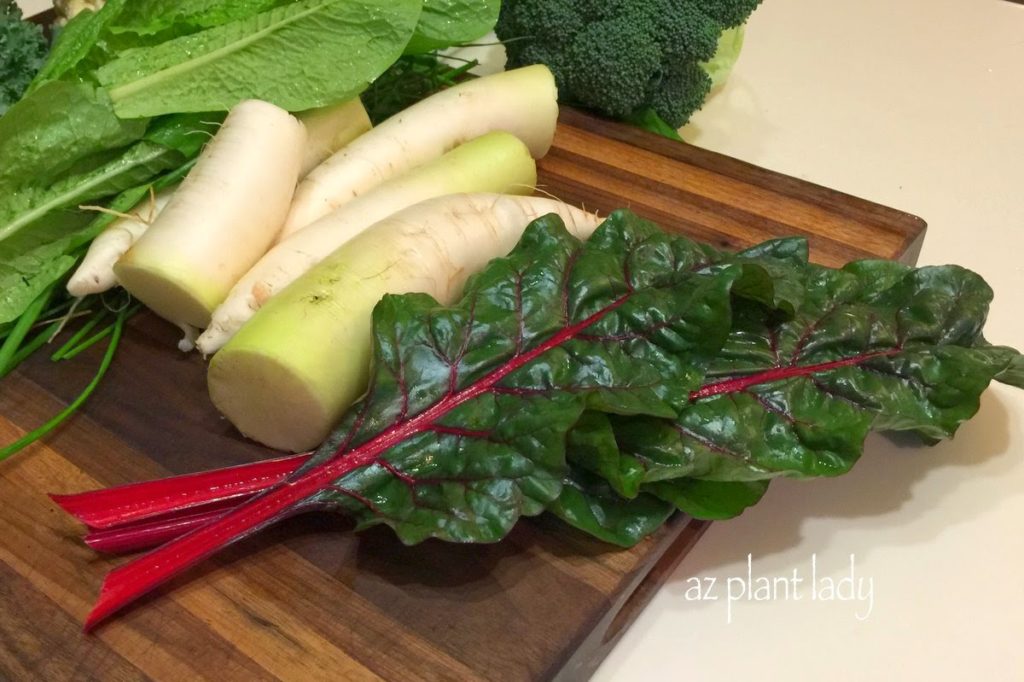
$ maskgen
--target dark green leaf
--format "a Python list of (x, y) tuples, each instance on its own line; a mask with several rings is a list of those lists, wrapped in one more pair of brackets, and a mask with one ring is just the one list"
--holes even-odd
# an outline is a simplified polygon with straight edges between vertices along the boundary
[(602, 478), (577, 470), (571, 470), (565, 479), (561, 494), (549, 506), (549, 511), (572, 526), (604, 541), (624, 547), (632, 547), (659, 528), (673, 512), (674, 506), (651, 495), (642, 494), (634, 499), (624, 500)]
[(732, 518), (741, 514), (744, 510), (760, 501), (767, 489), (769, 481), (724, 482), (703, 480), (690, 478), (679, 478), (644, 485), (644, 491), (672, 504), (676, 508), (695, 518), (709, 520), (719, 520)]
[[(953, 266), (915, 270), (894, 264), (858, 263), (839, 270), (789, 263), (802, 276), (782, 273), (784, 259), (773, 259), (785, 281), (803, 281), (808, 289), (790, 316), (766, 303), (779, 297), (732, 290), (756, 265), (736, 257), (709, 262), (708, 251), (622, 211), (613, 213), (585, 245), (575, 241), (553, 215), (534, 222), (510, 256), (493, 261), (469, 282), (459, 304), (443, 308), (423, 294), (384, 297), (373, 313), (374, 354), (369, 389), (315, 454), (285, 480), (110, 574), (86, 626), (90, 627), (212, 553), (284, 517), (313, 508), (336, 508), (353, 514), (361, 527), (387, 523), (405, 543), (434, 538), (462, 542), (491, 542), (501, 539), (521, 515), (538, 514), (547, 506), (586, 531), (624, 545), (650, 531), (668, 511), (647, 490), (696, 515), (711, 519), (734, 515), (759, 498), (769, 477), (786, 474), (805, 477), (843, 473), (857, 458), (868, 428), (913, 430), (927, 438), (947, 436), (977, 408), (979, 394), (994, 376), (1018, 382), (1022, 362), (1015, 350), (987, 345), (980, 332), (992, 293), (977, 275)], [(646, 481), (633, 501), (624, 499), (635, 479), (638, 464)], [(615, 447), (635, 463), (613, 461)], [(791, 247), (776, 244), (762, 250), (787, 253)], [(605, 484), (583, 467), (608, 473)], [(606, 418), (585, 416), (588, 410), (605, 412)]]
[(635, 458), (622, 455), (617, 444), (609, 416), (601, 412), (587, 411), (569, 433), (567, 444), (567, 454), (569, 461), (580, 468), (598, 475), (606, 481), (622, 497), (631, 499), (638, 495), (646, 473), (642, 463)]
[(496, 260), (469, 281), (463, 301), (451, 308), (442, 308), (422, 294), (385, 298), (374, 311), (375, 352), (370, 390), (306, 466), (312, 470), (332, 459), (336, 452), (361, 452), (388, 445), (373, 464), (341, 476), (309, 503), (337, 505), (353, 513), (363, 525), (386, 523), (407, 543), (434, 537), (463, 542), (500, 540), (520, 515), (537, 515), (559, 495), (565, 473), (565, 435), (586, 407), (617, 413), (673, 416), (702, 375), (690, 358), (714, 352), (728, 334), (730, 286), (739, 274), (738, 266), (703, 268), (702, 251), (682, 237), (671, 237), (627, 212), (614, 213), (584, 246), (575, 241), (553, 217), (534, 222), (510, 257)]
[(825, 476), (845, 473), (859, 457), (864, 437), (870, 429), (914, 431), (929, 439), (950, 437), (978, 408), (980, 394), (994, 377), (1009, 371), (1018, 356), (1011, 349), (976, 348), (992, 293), (979, 276), (954, 266), (913, 269), (891, 263), (863, 262), (838, 270), (810, 267), (806, 300), (794, 318), (780, 323), (759, 307), (741, 307), (734, 318), (733, 331), (718, 358), (708, 364), (708, 379), (673, 423), (639, 419), (613, 424), (619, 446), (645, 466), (649, 476), (694, 477), (725, 481), (754, 480), (778, 475)]
[(376, 125), (434, 93), (456, 84), (463, 75), (476, 65), (474, 61), (454, 67), (438, 58), (435, 53), (403, 55), (363, 92), (360, 97), (372, 123)]
[(996, 376), (997, 381), (1020, 388), (1024, 388), (1024, 356), (1013, 351), (1009, 362), (1005, 368)]

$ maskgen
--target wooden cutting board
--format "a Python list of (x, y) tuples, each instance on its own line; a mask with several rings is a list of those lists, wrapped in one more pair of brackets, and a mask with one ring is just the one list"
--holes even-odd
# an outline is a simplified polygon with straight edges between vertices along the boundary
[[(679, 515), (654, 536), (628, 552), (605, 546), (547, 517), (521, 522), (504, 542), (488, 546), (456, 546), (433, 542), (403, 548), (387, 528), (354, 535), (347, 520), (324, 513), (293, 519), (233, 547), (87, 637), (79, 629), (105, 573), (121, 561), (97, 555), (80, 543), (80, 528), (49, 501), (46, 492), (71, 492), (252, 461), (272, 453), (240, 438), (215, 412), (206, 396), (203, 360), (176, 351), (177, 330), (146, 313), (133, 319), (109, 375), (85, 408), (55, 435), (0, 466), (0, 679), (195, 680), (491, 680), (586, 679), (706, 526)], [(816, 261), (834, 266), (861, 256), (915, 260), (926, 228), (918, 218), (715, 154), (566, 110), (550, 155), (541, 162), (541, 183), (549, 193), (603, 212), (625, 205), (665, 226), (724, 247), (741, 247), (776, 235), (806, 235)], [(52, 364), (40, 354), (0, 384), (0, 442), (9, 442), (55, 413), (89, 381), (103, 348), (96, 348), (70, 362)]]

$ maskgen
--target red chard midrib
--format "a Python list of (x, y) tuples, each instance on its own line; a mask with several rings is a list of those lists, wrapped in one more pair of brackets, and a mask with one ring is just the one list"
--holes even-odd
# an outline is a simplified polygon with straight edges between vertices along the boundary
[(232, 542), (284, 517), (294, 505), (331, 486), (336, 480), (357, 469), (373, 464), (388, 450), (415, 434), (426, 430), (435, 422), (457, 407), (486, 393), (505, 377), (550, 350), (567, 342), (629, 300), (631, 293), (626, 293), (583, 320), (562, 329), (534, 348), (516, 355), (481, 379), (455, 393), (451, 393), (421, 413), (389, 427), (370, 440), (347, 453), (336, 451), (329, 460), (293, 479), (289, 479), (242, 504), (213, 521), (165, 544), (134, 561), (113, 570), (104, 581), (98, 601), (86, 620), (85, 629), (89, 630), (129, 603)]
[(888, 350), (865, 353), (837, 360), (808, 365), (793, 365), (774, 368), (748, 375), (733, 378), (705, 385), (689, 394), (691, 402), (719, 395), (740, 392), (757, 385), (796, 377), (807, 376), (845, 367), (858, 365), (876, 357), (886, 357), (898, 354), (902, 350), (897, 348)]
[(309, 458), (309, 453), (261, 461), (249, 464), (102, 489), (74, 495), (50, 495), (51, 499), (67, 512), (91, 528), (99, 529), (116, 527), (197, 507), (205, 507), (251, 495), (279, 482)]
[[(624, 303), (629, 297), (628, 293), (581, 322), (568, 326), (531, 350), (519, 354), (478, 381), (441, 399), (422, 413), (392, 425), (367, 442), (345, 454), (342, 445), (332, 458), (291, 481), (287, 478), (310, 458), (305, 454), (273, 460), (261, 470), (258, 464), (170, 479), (161, 486), (160, 481), (123, 488), (135, 497), (144, 497), (148, 485), (159, 491), (201, 486), (204, 480), (217, 481), (237, 495), (249, 494), (228, 510), (211, 510), (188, 516), (197, 503), (193, 500), (176, 508), (168, 507), (166, 495), (160, 498), (163, 523), (139, 523), (146, 515), (133, 516), (122, 507), (119, 514), (103, 514), (102, 505), (117, 489), (55, 499), (80, 518), (120, 518), (108, 532), (92, 533), (90, 544), (103, 551), (128, 551), (152, 546), (157, 539), (170, 541), (141, 558), (112, 571), (104, 583), (100, 597), (86, 623), (87, 631), (128, 603), (235, 540), (284, 517), (292, 506), (332, 486), (338, 479), (355, 470), (378, 462), (383, 453), (417, 433), (439, 429), (437, 421), (460, 405), (494, 389), (499, 381), (548, 351), (579, 336), (582, 331)], [(888, 349), (815, 364), (779, 367), (706, 385), (690, 394), (691, 401), (743, 391), (756, 385), (820, 373), (899, 353), (901, 349)], [(75, 512), (75, 498), (84, 498), (84, 506), (94, 511), (92, 517)], [(241, 476), (233, 482), (225, 476), (228, 471)], [(139, 509), (153, 508), (142, 499)], [(101, 499), (88, 499), (95, 494)]]
[[(159, 539), (170, 541), (147, 555), (112, 572), (105, 581), (98, 603), (85, 624), (88, 630), (137, 597), (198, 562), (229, 543), (279, 519), (293, 505), (327, 488), (352, 471), (378, 462), (382, 454), (413, 435), (430, 430), (447, 431), (435, 423), (458, 406), (492, 390), (501, 379), (550, 350), (580, 335), (582, 331), (626, 301), (629, 293), (581, 322), (568, 326), (528, 352), (521, 353), (470, 386), (450, 394), (420, 414), (397, 423), (346, 454), (340, 449), (326, 462), (290, 481), (288, 477), (309, 459), (309, 455), (298, 455), (255, 464), (80, 495), (55, 497), (60, 504), (87, 523), (107, 530), (90, 534), (89, 543), (100, 551), (129, 551), (153, 546)], [(761, 384), (820, 373), (900, 353), (896, 347), (816, 364), (784, 366), (708, 384), (690, 394), (691, 401), (742, 391)], [(192, 499), (175, 507), (168, 505), (167, 491), (198, 490), (206, 482), (216, 481), (239, 498), (232, 509), (205, 507), (202, 513), (191, 513), (199, 503)], [(116, 492), (128, 493), (143, 512), (133, 515), (123, 504), (108, 508)], [(154, 508), (163, 510), (157, 521), (140, 522), (153, 516), (144, 512)], [(147, 501), (148, 487), (157, 492), (157, 506)], [(107, 526), (95, 525), (96, 519), (103, 519)]]

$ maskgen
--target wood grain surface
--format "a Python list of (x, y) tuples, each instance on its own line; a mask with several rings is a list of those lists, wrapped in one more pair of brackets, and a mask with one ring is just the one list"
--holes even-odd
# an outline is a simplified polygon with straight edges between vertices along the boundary
[[(148, 313), (134, 317), (107, 378), (84, 410), (48, 439), (0, 466), (0, 678), (11, 680), (445, 680), (585, 680), (705, 527), (680, 515), (632, 551), (615, 550), (545, 517), (520, 523), (504, 542), (487, 546), (454, 546), (431, 541), (409, 549), (383, 527), (355, 535), (346, 519), (322, 513), (291, 519), (218, 555), (87, 637), (79, 629), (105, 573), (121, 561), (97, 555), (80, 542), (81, 529), (50, 502), (46, 492), (71, 492), (252, 461), (272, 453), (239, 437), (208, 403), (203, 360), (176, 351), (177, 331)], [(776, 236), (807, 235), (816, 261), (834, 265), (859, 257), (915, 259), (924, 235), (924, 222), (909, 215), (627, 127), (566, 110), (551, 153), (540, 165), (544, 190), (602, 212), (626, 205), (672, 229), (730, 248)], [(95, 348), (70, 362), (52, 363), (40, 354), (0, 384), (0, 442), (9, 442), (54, 414), (89, 381), (103, 348)]]

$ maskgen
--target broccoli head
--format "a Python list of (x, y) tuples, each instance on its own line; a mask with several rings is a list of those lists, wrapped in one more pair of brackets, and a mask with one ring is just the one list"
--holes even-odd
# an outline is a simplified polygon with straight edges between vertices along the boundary
[(495, 31), (505, 44), (511, 68), (536, 63), (546, 63), (555, 75), (562, 101), (614, 117), (630, 119), (645, 111), (652, 111), (673, 128), (682, 127), (703, 103), (711, 88), (711, 80), (703, 64), (714, 58), (722, 31), (743, 24), (762, 0), (504, 0)]

